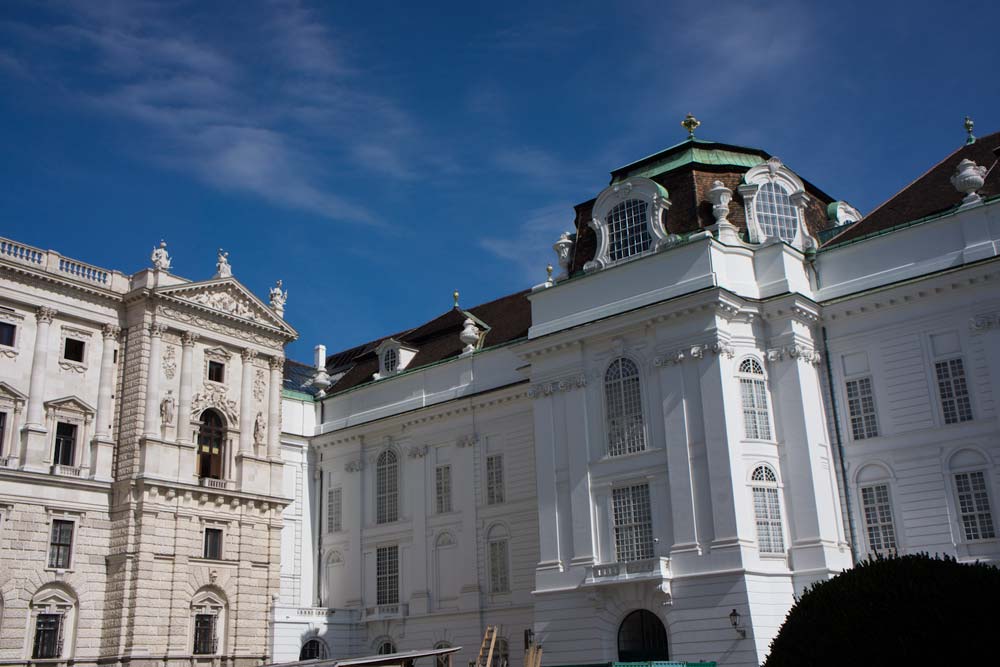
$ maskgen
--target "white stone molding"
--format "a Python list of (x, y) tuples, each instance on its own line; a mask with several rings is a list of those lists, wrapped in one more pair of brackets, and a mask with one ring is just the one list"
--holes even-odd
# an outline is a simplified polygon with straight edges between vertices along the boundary
[(993, 313), (989, 314), (982, 314), (976, 315), (969, 320), (969, 328), (971, 333), (982, 333), (995, 328), (1000, 328), (1000, 313)]
[(111, 339), (117, 341), (121, 333), (121, 327), (113, 324), (104, 324), (102, 327), (102, 337), (106, 339)]
[(818, 246), (816, 240), (810, 236), (805, 226), (804, 213), (810, 197), (805, 193), (803, 182), (775, 156), (764, 163), (751, 168), (744, 174), (744, 183), (737, 188), (744, 199), (749, 242), (760, 244), (781, 240), (776, 237), (768, 237), (764, 232), (758, 219), (755, 204), (756, 196), (761, 185), (768, 182), (776, 184), (788, 194), (792, 205), (798, 212), (798, 219), (795, 237), (788, 243), (801, 250)]
[(779, 362), (789, 360), (801, 360), (814, 365), (818, 365), (822, 359), (821, 354), (814, 349), (810, 347), (798, 344), (791, 345), (775, 348), (771, 348), (766, 351), (766, 357), (768, 362)]
[(672, 351), (657, 355), (653, 359), (653, 366), (658, 368), (664, 366), (680, 364), (689, 360), (699, 360), (704, 358), (706, 354), (724, 355), (728, 358), (732, 358), (735, 353), (733, 346), (726, 341), (717, 340), (713, 342), (692, 344)]
[(984, 186), (987, 171), (987, 167), (978, 165), (970, 159), (963, 159), (957, 166), (955, 172), (950, 179), (953, 186), (961, 193), (965, 194), (960, 206), (962, 209), (981, 204), (982, 200), (976, 191)]
[[(91, 353), (90, 346), (90, 341), (93, 332), (87, 330), (64, 325), (60, 327), (60, 340), (58, 364), (61, 369), (67, 371), (80, 374), (85, 373), (88, 367), (88, 359)], [(67, 338), (71, 338), (84, 341), (84, 351), (83, 360), (79, 362), (68, 360), (63, 357)]]
[[(231, 353), (224, 348), (220, 346), (218, 347), (210, 348), (203, 350), (203, 372), (202, 376), (206, 385), (211, 384), (225, 384), (229, 382), (231, 369), (228, 363), (232, 357)], [(216, 361), (226, 365), (224, 376), (225, 383), (218, 383), (209, 379), (209, 361)]]
[[(584, 271), (589, 273), (676, 245), (681, 240), (679, 236), (666, 233), (664, 219), (671, 203), (666, 189), (654, 181), (643, 177), (632, 177), (622, 182), (611, 185), (599, 194), (592, 210), (594, 215), (588, 225), (596, 232), (598, 244), (594, 258), (583, 266)], [(615, 206), (625, 201), (634, 199), (646, 203), (647, 228), (650, 238), (650, 248), (645, 252), (617, 260), (610, 259), (610, 241), (606, 218)]]
[(579, 373), (548, 381), (534, 384), (528, 391), (528, 397), (534, 399), (546, 397), (559, 392), (567, 392), (582, 388), (587, 385), (587, 376), (583, 373)]
[(237, 338), (260, 345), (271, 347), (277, 347), (283, 345), (288, 339), (275, 335), (266, 335), (227, 325), (221, 322), (180, 309), (160, 304), (156, 308), (157, 315), (176, 320), (183, 323), (220, 334)]

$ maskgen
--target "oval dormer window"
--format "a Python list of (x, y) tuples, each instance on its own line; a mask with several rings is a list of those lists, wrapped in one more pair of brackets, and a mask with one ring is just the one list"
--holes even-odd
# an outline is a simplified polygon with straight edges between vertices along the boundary
[(613, 184), (600, 193), (595, 201), (589, 226), (593, 229), (597, 237), (597, 246), (594, 257), (584, 265), (584, 271), (588, 273), (639, 258), (675, 244), (680, 238), (666, 233), (664, 225), (667, 210), (670, 204), (667, 191), (662, 185), (643, 177), (633, 177), (621, 182)]
[(776, 237), (786, 242), (791, 243), (795, 240), (799, 224), (799, 210), (792, 204), (790, 196), (783, 186), (776, 182), (764, 182), (760, 187), (755, 198), (755, 207), (758, 221), (763, 232), (768, 237)]
[(628, 199), (615, 206), (608, 214), (605, 219), (609, 237), (609, 257), (611, 261), (618, 261), (648, 251), (651, 244), (651, 237), (648, 229), (647, 202), (637, 199)]

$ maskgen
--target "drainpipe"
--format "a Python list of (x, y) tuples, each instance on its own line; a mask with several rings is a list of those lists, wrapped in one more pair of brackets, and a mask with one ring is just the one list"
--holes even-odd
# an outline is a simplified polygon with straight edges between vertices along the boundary
[(850, 489), (848, 482), (844, 452), (836, 401), (835, 397), (831, 362), (828, 347), (828, 340), (826, 328), (822, 326), (823, 356), (830, 395), (830, 404), (832, 413), (839, 463), (839, 469), (844, 497), (849, 533), (849, 545), (852, 559), (852, 563), (857, 563), (857, 555), (855, 545), (856, 536), (851, 502)]
[[(317, 483), (315, 487), (317, 491), (315, 506), (316, 508), (316, 526), (314, 536), (316, 547), (316, 562), (314, 570), (315, 582), (315, 607), (321, 606), (322, 600), (321, 594), (322, 592), (322, 540), (323, 490), (323, 472), (318, 460), (319, 456), (318, 452), (314, 458), (314, 463), (316, 467), (315, 476)], [(309, 458), (307, 449), (307, 463)]]

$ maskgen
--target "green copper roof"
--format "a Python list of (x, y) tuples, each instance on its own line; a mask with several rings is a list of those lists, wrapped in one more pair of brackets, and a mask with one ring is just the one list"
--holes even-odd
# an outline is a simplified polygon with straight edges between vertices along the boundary
[(738, 148), (710, 141), (693, 138), (625, 166), (612, 171), (612, 184), (633, 176), (650, 177), (690, 164), (717, 165), (745, 168), (750, 168), (765, 161), (764, 157), (756, 152), (740, 152)]

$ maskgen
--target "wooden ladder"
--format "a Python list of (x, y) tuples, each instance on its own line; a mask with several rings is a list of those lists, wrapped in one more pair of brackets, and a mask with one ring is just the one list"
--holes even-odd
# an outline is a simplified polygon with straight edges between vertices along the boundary
[(492, 667), (493, 654), (498, 634), (498, 626), (488, 625), (485, 632), (478, 656), (474, 667)]
[(525, 660), (524, 667), (541, 667), (541, 662), (543, 647), (532, 642), (525, 653)]

